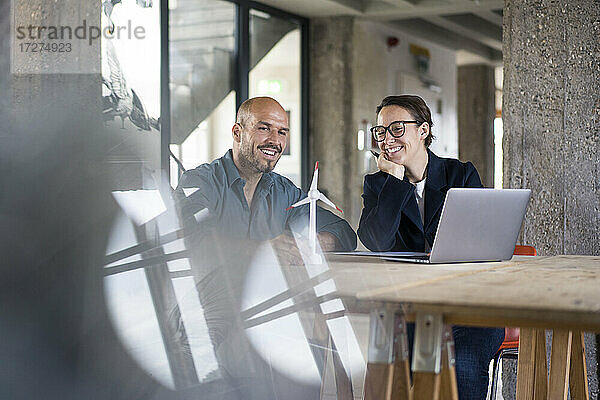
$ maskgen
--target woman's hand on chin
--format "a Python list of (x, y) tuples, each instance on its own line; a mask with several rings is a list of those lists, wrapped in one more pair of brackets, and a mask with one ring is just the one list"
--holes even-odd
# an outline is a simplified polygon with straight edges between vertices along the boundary
[(400, 180), (404, 178), (405, 171), (405, 167), (403, 165), (397, 164), (393, 162), (388, 160), (385, 156), (385, 152), (382, 151), (377, 159), (377, 165), (380, 170), (393, 176)]

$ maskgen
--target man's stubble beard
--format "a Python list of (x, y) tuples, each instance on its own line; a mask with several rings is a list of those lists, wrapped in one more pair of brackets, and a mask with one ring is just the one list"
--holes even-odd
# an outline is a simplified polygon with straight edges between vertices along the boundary
[(268, 162), (262, 164), (254, 153), (254, 148), (243, 145), (240, 146), (239, 157), (240, 166), (243, 171), (247, 171), (251, 173), (266, 173), (271, 172), (275, 167), (278, 161), (275, 161), (272, 165)]

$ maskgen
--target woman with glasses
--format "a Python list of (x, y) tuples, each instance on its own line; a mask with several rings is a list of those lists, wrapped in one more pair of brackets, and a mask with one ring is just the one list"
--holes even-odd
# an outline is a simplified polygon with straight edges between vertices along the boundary
[[(433, 243), (446, 193), (451, 187), (482, 187), (479, 174), (471, 162), (464, 163), (456, 159), (438, 157), (428, 149), (433, 139), (431, 113), (424, 100), (416, 95), (387, 96), (376, 109), (377, 125), (371, 128), (371, 132), (381, 151), (377, 159), (378, 172), (365, 176), (362, 196), (364, 204), (358, 230), (358, 235), (363, 244), (372, 251), (404, 251), (429, 252)], [(504, 339), (504, 329), (491, 328), (453, 327), (456, 355), (456, 373), (460, 399), (485, 399), (488, 385), (488, 368), (491, 360)], [(408, 331), (411, 350), (414, 334), (414, 325), (409, 324)]]

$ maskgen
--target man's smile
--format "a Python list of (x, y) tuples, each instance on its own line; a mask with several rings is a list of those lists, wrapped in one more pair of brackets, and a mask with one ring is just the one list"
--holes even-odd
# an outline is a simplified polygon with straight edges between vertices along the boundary
[(278, 155), (281, 151), (282, 150), (274, 146), (260, 146), (259, 149), (267, 159), (276, 160)]

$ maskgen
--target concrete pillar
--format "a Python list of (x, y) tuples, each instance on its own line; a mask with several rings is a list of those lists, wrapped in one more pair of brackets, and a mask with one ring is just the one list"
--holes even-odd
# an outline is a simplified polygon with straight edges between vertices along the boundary
[(485, 187), (494, 187), (494, 140), (493, 123), (495, 116), (495, 93), (494, 68), (488, 65), (467, 65), (458, 67), (457, 72), (457, 96), (458, 104), (457, 109), (458, 113), (459, 159), (472, 161), (477, 169)]
[(310, 44), (309, 57), (311, 61), (310, 72), (310, 103), (311, 118), (309, 128), (309, 146), (312, 166), (317, 159), (322, 163), (319, 178), (319, 187), (326, 192), (330, 199), (343, 208), (346, 216), (354, 214), (349, 203), (344, 201), (351, 198), (351, 189), (350, 185), (352, 163), (353, 141), (355, 128), (353, 124), (352, 112), (353, 96), (352, 83), (353, 41), (354, 19), (350, 17), (336, 17), (332, 18), (315, 18), (310, 21)]
[[(536, 247), (540, 255), (572, 254), (599, 255), (600, 229), (600, 60), (600, 5), (598, 1), (576, 0), (559, 0), (551, 2), (528, 0), (506, 0), (504, 11), (504, 75), (503, 98), (504, 138), (504, 186), (511, 188), (532, 188), (532, 195), (523, 229), (522, 242)], [(597, 362), (591, 350), (596, 346), (592, 337), (586, 339), (591, 398), (598, 397)]]
[(600, 35), (600, 8), (598, 2), (561, 0), (547, 4), (528, 0), (510, 0), (506, 2), (504, 28), (504, 174), (507, 187), (528, 187), (534, 191), (528, 211), (523, 240), (543, 254), (600, 254), (600, 170)]

